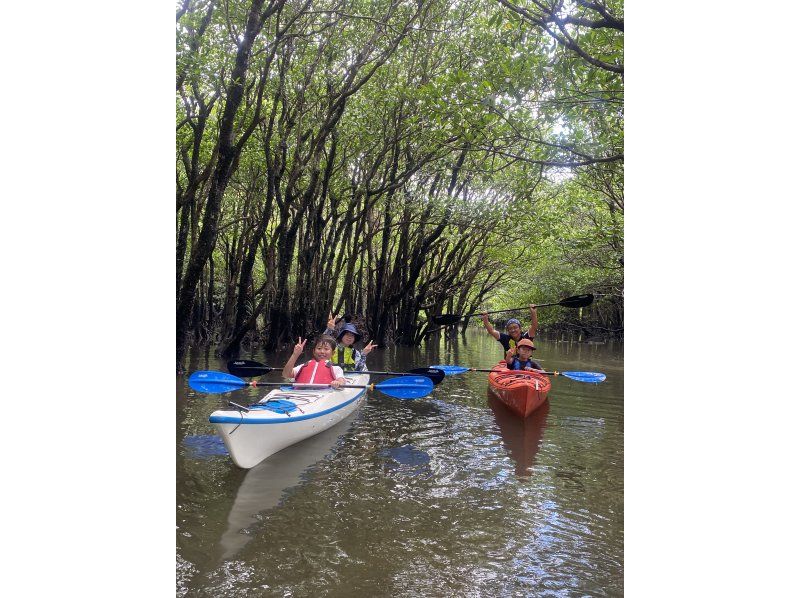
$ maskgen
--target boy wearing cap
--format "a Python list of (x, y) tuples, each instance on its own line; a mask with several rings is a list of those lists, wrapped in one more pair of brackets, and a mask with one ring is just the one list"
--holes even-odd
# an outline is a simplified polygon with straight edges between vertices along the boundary
[[(376, 346), (370, 341), (361, 352), (354, 348), (353, 344), (361, 338), (361, 334), (359, 333), (354, 325), (348, 322), (341, 329), (336, 337), (338, 344), (331, 357), (331, 362), (345, 369), (352, 371), (367, 371), (366, 356)], [(334, 335), (335, 331), (336, 317), (330, 312), (328, 324), (325, 334)]]
[(506, 353), (506, 360), (514, 356), (517, 345), (521, 339), (533, 339), (538, 325), (538, 319), (535, 304), (529, 304), (531, 319), (531, 323), (528, 330), (523, 334), (520, 321), (514, 318), (510, 319), (506, 324), (506, 333), (502, 333), (496, 330), (489, 321), (488, 312), (483, 312), (481, 315), (483, 322), (488, 334), (496, 339), (503, 347)]
[(509, 369), (514, 370), (523, 370), (532, 371), (536, 370), (543, 371), (542, 366), (531, 358), (532, 354), (535, 348), (531, 340), (527, 338), (523, 338), (516, 344), (516, 353), (506, 360)]

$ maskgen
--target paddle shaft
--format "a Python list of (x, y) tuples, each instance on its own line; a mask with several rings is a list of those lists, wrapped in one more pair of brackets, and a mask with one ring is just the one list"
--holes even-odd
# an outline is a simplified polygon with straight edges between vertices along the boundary
[(414, 372), (402, 372), (380, 371), (374, 371), (365, 370), (361, 371), (344, 371), (345, 375), (371, 374), (378, 375), (384, 375), (407, 376), (416, 376), (425, 375), (425, 374)]
[[(272, 371), (281, 371), (283, 368), (276, 368), (265, 365), (258, 362), (247, 360), (234, 360), (228, 362), (227, 366), (230, 373), (238, 376), (253, 377), (260, 376)], [(346, 371), (345, 374), (368, 374), (383, 375), (406, 376), (415, 376), (422, 375), (430, 378), (436, 384), (442, 381), (444, 374), (430, 371), (430, 368), (417, 368), (406, 372), (372, 371), (367, 370), (359, 371)]]
[[(550, 375), (557, 376), (562, 374), (557, 371), (547, 372), (547, 371), (532, 369), (534, 370), (508, 370), (507, 373), (520, 372), (527, 372), (536, 373), (544, 375)], [(476, 369), (473, 371), (488, 372), (496, 371), (498, 370), (484, 369)], [(501, 372), (505, 374), (507, 372)]]
[[(344, 371), (344, 374), (351, 374), (355, 375), (362, 374), (387, 375), (397, 375), (401, 376), (408, 375), (421, 375), (413, 372), (402, 372), (380, 371), (359, 370), (361, 371)], [(251, 366), (248, 368), (252, 370), (261, 369), (265, 373), (273, 371), (282, 371), (283, 368), (279, 368), (266, 366)], [(237, 368), (241, 370), (245, 368)]]
[(606, 375), (602, 373), (598, 372), (564, 371), (554, 371), (550, 372), (542, 370), (512, 370), (506, 369), (502, 370), (493, 368), (489, 369), (469, 368), (461, 366), (449, 366), (441, 365), (431, 366), (445, 371), (446, 375), (456, 375), (472, 371), (481, 372), (493, 372), (506, 374), (509, 372), (537, 372), (544, 375), (562, 376), (575, 381), (590, 383), (598, 383), (606, 380)]
[(562, 376), (568, 379), (580, 382), (597, 384), (606, 380), (606, 375), (598, 372), (563, 371), (565, 372), (553, 371), (552, 372), (537, 370), (507, 370), (510, 372), (518, 372), (525, 371), (533, 373), (538, 373), (543, 375), (556, 376)]
[[(291, 383), (281, 382), (263, 382), (253, 381), (246, 384), (246, 386), (258, 387), (265, 386), (287, 386), (292, 385)], [(300, 383), (298, 386), (311, 389), (312, 388), (331, 388), (331, 384), (308, 384)], [(367, 388), (371, 389), (375, 387), (375, 384), (370, 384), (368, 385), (343, 385), (337, 388)]]
[[(421, 375), (417, 377), (401, 376), (389, 379), (376, 384), (344, 384), (337, 386), (330, 384), (307, 384), (294, 382), (289, 388), (293, 390), (338, 389), (342, 388), (373, 389), (390, 396), (404, 400), (418, 398), (428, 395), (433, 389), (434, 383), (429, 377)], [(189, 386), (195, 391), (212, 394), (220, 394), (234, 391), (249, 387), (272, 386), (288, 386), (287, 382), (262, 382), (254, 381), (250, 382), (229, 373), (213, 371), (196, 371), (189, 376)]]
[[(529, 308), (529, 306), (521, 306), (523, 307), (511, 308), (503, 309), (484, 312), (477, 312), (469, 314), (462, 315), (461, 318), (473, 317), (474, 316), (481, 315), (484, 313), (491, 314), (507, 312), (524, 310)], [(536, 304), (535, 307), (537, 308), (550, 306), (557, 305), (561, 305), (561, 302), (552, 302), (554, 303)]]
[[(259, 370), (264, 373), (268, 373), (274, 371), (282, 371), (283, 368), (264, 366), (245, 366), (247, 367), (229, 368), (230, 369), (237, 369), (241, 371), (244, 369), (253, 370), (253, 375), (255, 375), (255, 370)], [(393, 375), (416, 375), (403, 372), (392, 372), (370, 371), (363, 370), (365, 371), (344, 371), (345, 374), (373, 374), (380, 375), (378, 374)]]
[[(274, 368), (256, 361), (242, 360), (237, 361), (228, 361), (228, 370), (235, 370), (252, 372), (252, 375), (256, 375), (256, 370), (263, 373), (274, 372), (283, 370), (283, 368)], [(385, 374), (388, 376), (415, 376), (420, 375), (416, 372), (375, 372), (368, 370), (362, 370), (358, 371), (348, 371), (344, 374)]]
[[(541, 370), (512, 370), (508, 369), (507, 372), (529, 371), (545, 375), (554, 375), (556, 376), (561, 375), (561, 372), (555, 371), (550, 372)], [(495, 369), (468, 368), (466, 368), (466, 371), (483, 372), (499, 372)], [(500, 370), (500, 371), (506, 374), (506, 371)]]
[[(495, 372), (499, 370), (491, 369), (468, 368), (468, 371), (483, 372)], [(533, 370), (533, 372), (548, 375), (560, 375), (560, 373), (556, 371), (552, 372), (548, 372), (540, 370)], [(509, 372), (522, 371), (526, 371), (524, 370), (508, 370)], [(527, 370), (528, 371), (532, 371), (531, 370)]]
[[(523, 307), (503, 309), (484, 312), (476, 312), (469, 314), (460, 315), (454, 314), (444, 314), (433, 317), (433, 322), (438, 325), (442, 325), (446, 326), (455, 324), (462, 319), (468, 318), (479, 315), (518, 311), (528, 308), (530, 306), (523, 306)], [(556, 302), (535, 305), (536, 308), (556, 305), (573, 308), (578, 308), (590, 305), (595, 297), (591, 294), (586, 294), (566, 298)]]

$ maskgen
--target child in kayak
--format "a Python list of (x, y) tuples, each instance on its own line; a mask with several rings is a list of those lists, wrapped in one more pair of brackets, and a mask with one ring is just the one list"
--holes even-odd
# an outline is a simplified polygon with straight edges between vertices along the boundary
[[(331, 361), (335, 364), (350, 371), (367, 371), (366, 356), (378, 345), (373, 345), (372, 340), (360, 351), (354, 348), (353, 344), (361, 339), (361, 335), (353, 324), (347, 322), (341, 329), (336, 337), (338, 344), (331, 357)], [(335, 332), (336, 316), (329, 312), (329, 317), (328, 326), (324, 334), (332, 336)]]
[(531, 323), (529, 329), (523, 334), (520, 321), (514, 318), (508, 320), (506, 324), (506, 334), (496, 330), (489, 321), (488, 313), (484, 311), (481, 315), (483, 322), (488, 334), (496, 339), (503, 347), (506, 353), (505, 356), (507, 360), (513, 357), (516, 351), (516, 347), (521, 339), (533, 339), (538, 325), (538, 319), (535, 304), (529, 304), (531, 319)]
[(313, 358), (304, 364), (295, 367), (296, 360), (302, 355), (307, 339), (298, 338), (298, 342), (295, 346), (292, 354), (283, 369), (282, 374), (285, 378), (293, 378), (294, 384), (328, 384), (334, 388), (338, 388), (347, 383), (341, 368), (331, 363), (330, 358), (337, 345), (336, 341), (333, 337), (326, 335), (321, 335), (314, 341)]
[(531, 359), (532, 353), (535, 349), (531, 340), (527, 338), (522, 338), (516, 345), (516, 354), (506, 359), (509, 369), (514, 370), (538, 371), (543, 371), (542, 366), (537, 362)]

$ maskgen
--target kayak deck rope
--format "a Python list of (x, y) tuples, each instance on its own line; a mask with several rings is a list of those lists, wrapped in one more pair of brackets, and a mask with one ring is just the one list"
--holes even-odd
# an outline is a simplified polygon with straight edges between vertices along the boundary
[(228, 400), (229, 405), (233, 406), (240, 416), (240, 421), (228, 434), (230, 435), (238, 429), (242, 425), (244, 418), (243, 413), (250, 410)]
[[(540, 381), (537, 376), (525, 375), (526, 374), (516, 373), (507, 373), (496, 376), (495, 381), (498, 384), (502, 386), (507, 386), (512, 382), (516, 380), (533, 380), (535, 390), (540, 391)], [(529, 372), (533, 374), (537, 372)]]
[[(534, 376), (527, 375), (516, 373), (514, 374), (501, 374), (494, 378), (498, 381), (501, 381), (517, 379), (532, 379), (530, 378), (538, 379)], [(529, 373), (535, 373), (534, 371)]]

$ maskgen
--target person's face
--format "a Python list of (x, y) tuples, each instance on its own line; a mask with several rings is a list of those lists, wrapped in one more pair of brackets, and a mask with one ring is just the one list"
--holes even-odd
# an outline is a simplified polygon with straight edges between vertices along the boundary
[(342, 336), (340, 340), (341, 344), (348, 347), (352, 345), (353, 344), (355, 340), (355, 336), (351, 333), (349, 332), (345, 332)]
[(521, 336), (521, 328), (518, 324), (514, 323), (507, 325), (506, 330), (507, 334), (516, 340)]
[(328, 343), (322, 342), (316, 345), (314, 349), (314, 358), (318, 361), (325, 360), (329, 360), (332, 354), (332, 348)]
[(533, 350), (529, 347), (525, 346), (521, 346), (523, 347), (518, 347), (517, 351), (521, 359), (524, 361), (530, 358), (532, 354)]

